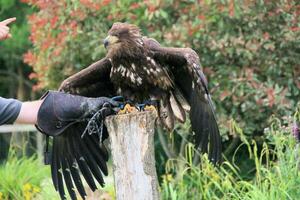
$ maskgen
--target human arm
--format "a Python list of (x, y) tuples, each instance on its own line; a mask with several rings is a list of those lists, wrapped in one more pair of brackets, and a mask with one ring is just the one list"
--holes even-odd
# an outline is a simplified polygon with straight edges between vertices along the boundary
[(3, 21), (0, 22), (0, 40), (4, 40), (11, 37), (11, 35), (9, 31), (10, 31), (10, 27), (9, 29), (8, 25), (16, 20), (16, 18), (10, 18), (8, 19), (7, 19)]
[(22, 102), (18, 100), (14, 99), (8, 99), (0, 97), (0, 125), (5, 124), (19, 123), (34, 124), (37, 122), (37, 114), (39, 109), (42, 102), (41, 100), (37, 101), (27, 102)]
[(20, 112), (22, 106), (22, 102), (15, 99), (8, 99), (0, 97), (0, 125), (5, 124), (10, 124), (14, 123), (18, 116)]
[[(57, 120), (67, 118), (66, 121), (75, 121), (85, 117), (101, 108), (104, 103), (108, 103), (113, 106), (117, 106), (117, 103), (113, 101), (108, 98), (103, 97), (97, 98), (87, 98), (79, 96), (67, 94), (59, 92), (49, 92), (45, 97), (52, 97), (47, 99), (47, 101), (41, 100), (26, 102), (22, 102), (15, 99), (10, 99), (0, 98), (0, 124), (10, 124), (14, 123), (36, 124), (41, 125), (41, 127), (47, 126), (47, 130), (48, 129), (56, 129), (55, 124), (49, 123), (48, 119), (53, 118), (52, 120)], [(41, 120), (38, 122), (38, 118)], [(68, 119), (72, 117), (72, 120)], [(54, 127), (48, 127), (52, 125)], [(53, 119), (57, 117), (57, 119)]]
[(17, 123), (30, 124), (36, 124), (37, 122), (37, 118), (38, 112), (43, 101), (44, 100), (37, 100), (39, 101), (23, 102), (18, 116), (15, 122)]

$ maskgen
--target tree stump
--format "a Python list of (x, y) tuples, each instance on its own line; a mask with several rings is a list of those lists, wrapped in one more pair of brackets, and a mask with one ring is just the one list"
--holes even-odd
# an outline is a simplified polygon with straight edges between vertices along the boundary
[(153, 111), (146, 111), (144, 112), (139, 112), (128, 114), (111, 116), (107, 118), (105, 122), (108, 129), (110, 141), (113, 165), (113, 171), (116, 195), (117, 200), (158, 200), (159, 198), (157, 174), (155, 166), (154, 143), (154, 135), (155, 121), (158, 115)]

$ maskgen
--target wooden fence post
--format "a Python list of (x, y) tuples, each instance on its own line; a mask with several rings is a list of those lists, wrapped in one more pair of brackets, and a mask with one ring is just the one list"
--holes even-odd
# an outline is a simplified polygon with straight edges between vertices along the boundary
[(153, 111), (147, 111), (143, 112), (139, 112), (128, 114), (111, 116), (107, 118), (105, 122), (108, 129), (112, 154), (113, 166), (113, 170), (115, 185), (116, 196), (117, 200), (158, 200), (159, 198), (157, 174), (156, 174), (154, 150), (154, 135), (155, 121), (158, 115)]

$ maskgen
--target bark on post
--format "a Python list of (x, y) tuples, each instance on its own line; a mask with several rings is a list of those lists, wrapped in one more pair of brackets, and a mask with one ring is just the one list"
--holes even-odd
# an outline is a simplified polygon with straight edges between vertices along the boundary
[(154, 145), (154, 132), (155, 120), (157, 116), (156, 112), (146, 111), (144, 112), (139, 112), (128, 114), (112, 116), (107, 118), (105, 122), (107, 126), (109, 134), (113, 164), (113, 170), (115, 185), (116, 196), (117, 200), (159, 200), (158, 183), (155, 166)]

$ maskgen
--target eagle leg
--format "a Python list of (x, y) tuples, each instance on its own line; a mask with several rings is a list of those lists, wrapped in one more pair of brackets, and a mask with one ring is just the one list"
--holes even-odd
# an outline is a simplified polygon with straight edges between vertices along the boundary
[(116, 113), (119, 114), (126, 114), (134, 112), (137, 112), (139, 110), (138, 106), (137, 106), (130, 100), (124, 100), (126, 99), (122, 96), (116, 96), (111, 99), (118, 102), (120, 102), (120, 110)]

